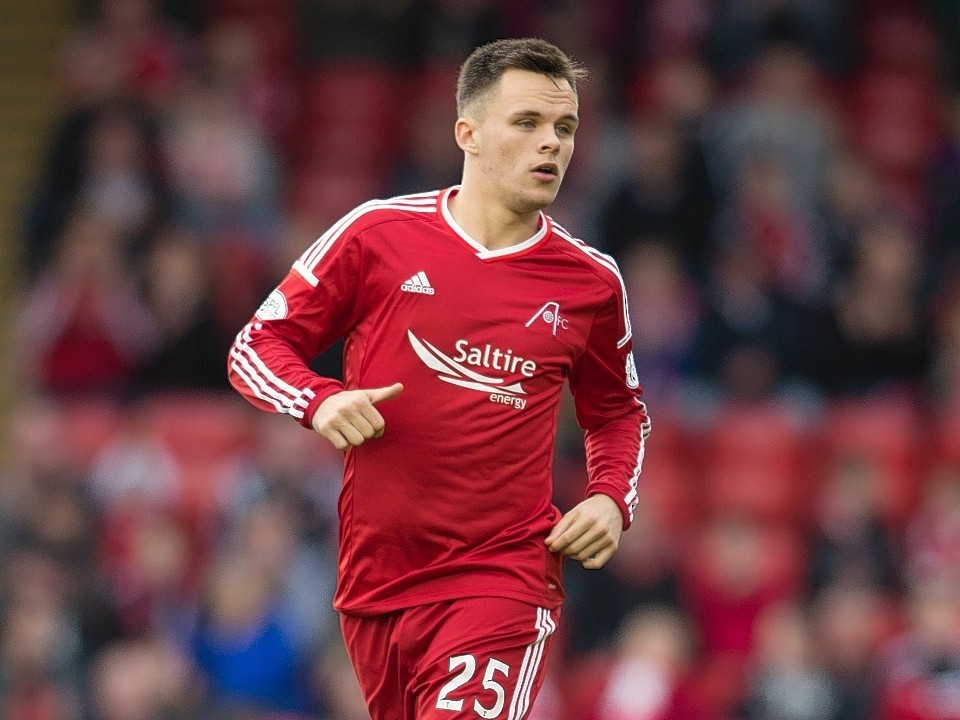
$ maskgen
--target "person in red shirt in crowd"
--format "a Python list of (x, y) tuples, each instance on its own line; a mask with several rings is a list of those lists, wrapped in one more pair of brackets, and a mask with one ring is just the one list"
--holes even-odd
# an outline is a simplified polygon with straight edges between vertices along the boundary
[[(367, 202), (345, 215), (304, 252), (234, 341), (228, 362), (231, 383), (260, 409), (288, 414), (346, 453), (341, 497), (338, 586), (334, 600), (347, 646), (373, 720), (526, 717), (544, 679), (545, 662), (563, 598), (561, 570), (565, 555), (594, 570), (611, 559), (639, 501), (637, 483), (649, 424), (631, 352), (631, 331), (623, 282), (615, 262), (572, 236), (541, 211), (554, 201), (572, 155), (578, 120), (577, 82), (585, 72), (558, 48), (542, 39), (510, 39), (481, 46), (463, 63), (458, 80), (455, 138), (464, 155), (462, 183), (448, 189)], [(561, 391), (568, 381), (585, 438), (589, 480), (585, 499), (563, 515), (552, 503), (551, 468)], [(317, 376), (309, 362), (341, 337), (345, 340), (343, 381)]]

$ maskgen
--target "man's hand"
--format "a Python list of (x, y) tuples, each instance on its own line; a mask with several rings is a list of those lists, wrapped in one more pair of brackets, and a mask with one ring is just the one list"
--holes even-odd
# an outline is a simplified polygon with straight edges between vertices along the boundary
[(622, 532), (622, 514), (616, 502), (605, 494), (597, 494), (588, 498), (566, 513), (555, 526), (545, 541), (551, 552), (560, 552), (564, 555), (580, 562), (587, 569), (598, 569), (604, 566), (617, 550)]
[(377, 403), (397, 397), (404, 389), (400, 382), (387, 387), (371, 389), (346, 390), (330, 396), (319, 405), (311, 421), (314, 430), (329, 441), (340, 451), (345, 451), (351, 446), (357, 447), (367, 440), (382, 437), (385, 426), (384, 419), (375, 406)]

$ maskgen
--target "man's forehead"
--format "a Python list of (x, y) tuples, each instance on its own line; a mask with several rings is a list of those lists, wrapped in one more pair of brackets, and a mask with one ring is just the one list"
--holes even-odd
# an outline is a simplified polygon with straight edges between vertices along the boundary
[(501, 101), (511, 103), (527, 100), (537, 100), (544, 101), (553, 105), (567, 105), (577, 109), (577, 95), (567, 80), (563, 78), (558, 78), (530, 71), (511, 68), (504, 72), (497, 84), (497, 91), (496, 95)]

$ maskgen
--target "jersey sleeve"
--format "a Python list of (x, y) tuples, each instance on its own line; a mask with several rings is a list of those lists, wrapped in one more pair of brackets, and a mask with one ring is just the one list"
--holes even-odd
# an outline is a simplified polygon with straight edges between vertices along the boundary
[(343, 389), (341, 381), (318, 375), (309, 368), (309, 363), (348, 331), (356, 321), (358, 289), (362, 256), (359, 237), (341, 228), (336, 236), (325, 234), (298, 259), (282, 282), (269, 294), (254, 316), (237, 335), (230, 349), (227, 366), (229, 380), (235, 389), (256, 407), (267, 411), (288, 414), (309, 429), (315, 408), (329, 396)]
[(584, 429), (588, 479), (587, 496), (603, 493), (615, 500), (622, 511), (624, 530), (631, 524), (638, 501), (638, 484), (646, 438), (651, 428), (633, 360), (629, 320), (621, 287), (598, 314), (591, 330), (585, 352), (571, 370), (570, 379), (578, 423)]

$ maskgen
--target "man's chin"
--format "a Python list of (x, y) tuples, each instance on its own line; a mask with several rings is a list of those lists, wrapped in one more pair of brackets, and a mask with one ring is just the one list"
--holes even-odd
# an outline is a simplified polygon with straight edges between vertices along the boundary
[(558, 194), (560, 183), (558, 180), (555, 184), (538, 188), (527, 194), (525, 198), (531, 205), (531, 211), (536, 210), (540, 210), (552, 204), (555, 200)]

